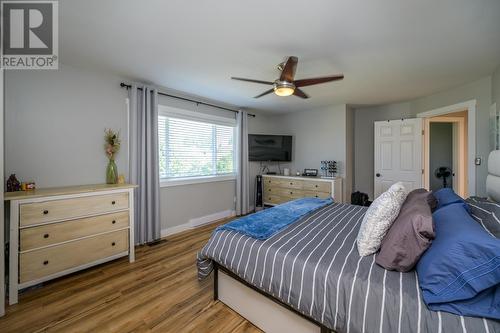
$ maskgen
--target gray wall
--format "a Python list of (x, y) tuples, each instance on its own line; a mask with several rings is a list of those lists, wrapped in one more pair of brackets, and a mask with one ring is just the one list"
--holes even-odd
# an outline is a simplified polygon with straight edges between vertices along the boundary
[[(287, 130), (285, 130), (282, 121), (283, 115), (267, 114), (254, 110), (248, 111), (256, 115), (256, 117), (249, 117), (248, 130), (249, 134), (263, 134), (286, 135), (294, 135)], [(254, 207), (255, 191), (255, 177), (261, 173), (261, 166), (265, 164), (269, 167), (270, 171), (278, 172), (278, 163), (271, 163), (267, 162), (262, 164), (259, 162), (249, 162), (249, 187), (250, 206)], [(281, 172), (285, 168), (291, 168), (291, 163), (280, 163)], [(295, 159), (295, 153), (292, 151), (292, 159)], [(294, 139), (293, 145), (295, 148), (295, 137)]]
[(105, 169), (107, 161), (103, 148), (104, 128), (111, 128), (121, 131), (123, 142), (117, 158), (118, 173), (128, 175), (127, 150), (127, 123), (126, 92), (118, 86), (121, 78), (117, 77), (61, 65), (59, 70), (27, 70), (7, 71), (5, 76), (5, 177), (14, 172), (20, 180), (35, 181), (38, 187), (47, 187), (99, 183), (105, 182)]
[[(434, 176), (435, 170), (440, 167), (447, 167), (452, 169), (453, 163), (453, 123), (448, 123), (435, 122), (430, 124), (430, 149), (429, 153), (430, 173), (430, 189), (434, 191), (442, 188), (443, 181)], [(446, 179), (448, 183), (447, 187), (452, 187), (452, 177)]]
[[(0, 175), (3, 174), (4, 162), (4, 70), (0, 68)], [(0, 253), (0, 301), (1, 299), (0, 308), (0, 316), (4, 316), (5, 312), (5, 255), (6, 251), (1, 250)], [(5, 248), (6, 241), (5, 237), (4, 212), (4, 192), (3, 189), (0, 193), (0, 243), (3, 248)]]
[[(118, 86), (124, 78), (100, 72), (61, 65), (58, 71), (6, 71), (5, 154), (5, 177), (14, 172), (22, 180), (34, 180), (38, 187), (46, 187), (101, 183), (105, 182), (105, 169), (107, 160), (103, 150), (103, 140), (104, 128), (109, 127), (121, 131), (123, 143), (117, 161), (119, 172), (128, 176), (128, 160), (126, 91)], [(219, 182), (161, 188), (161, 209), (162, 229), (187, 223), (190, 219), (234, 209), (235, 181)], [(161, 96), (159, 100), (161, 104), (230, 117), (234, 117), (234, 113), (178, 101)]]
[(366, 108), (356, 109), (354, 115), (354, 175), (354, 190), (366, 193), (373, 199), (374, 185), (374, 122), (379, 121), (413, 117), (409, 103), (400, 103), (388, 105)]
[(476, 108), (476, 156), (483, 158), (483, 162), (480, 166), (476, 166), (476, 195), (481, 196), (486, 196), (487, 158), (491, 149), (489, 137), (489, 126), (491, 98), (491, 75), (475, 81), (434, 95), (415, 100), (411, 102), (412, 110), (414, 114), (474, 99), (477, 101)]
[(303, 171), (304, 168), (311, 168), (320, 169), (320, 160), (335, 160), (339, 161), (339, 172), (342, 177), (346, 175), (345, 163), (346, 159), (346, 138), (347, 134), (346, 119), (346, 104), (325, 107), (320, 109), (295, 112), (284, 115), (280, 121), (286, 132), (294, 135), (294, 156), (291, 165), (292, 172)]
[[(491, 77), (491, 100), (492, 98), (491, 104), (496, 103), (496, 113), (500, 112), (500, 66), (499, 65)], [(490, 127), (491, 131), (490, 140), (490, 145), (491, 149), (494, 149), (498, 146), (500, 146), (500, 135), (498, 132), (498, 125), (494, 124), (497, 122), (496, 115), (492, 114), (490, 120), (491, 122)]]
[(497, 110), (500, 110), (500, 65), (492, 75), (492, 103), (497, 103)]
[[(342, 104), (311, 110), (275, 115), (264, 115), (257, 112), (257, 117), (250, 120), (249, 125), (249, 133), (256, 134), (284, 134), (293, 136), (293, 150), (291, 163), (280, 163), (281, 171), (285, 167), (290, 168), (293, 176), (297, 171), (302, 172), (304, 168), (313, 168), (320, 169), (320, 160), (339, 160), (339, 175), (348, 179), (347, 184), (351, 182), (353, 162), (346, 163), (348, 156), (346, 148), (348, 139), (353, 141), (353, 123), (347, 113), (347, 106)], [(251, 199), (254, 195), (253, 186), (255, 177), (260, 171), (260, 162), (250, 162), (250, 169)], [(271, 171), (278, 171), (276, 163), (269, 164)]]
[(436, 94), (403, 103), (364, 108), (357, 108), (355, 112), (355, 189), (368, 193), (371, 198), (373, 194), (373, 122), (377, 120), (386, 120), (413, 117), (419, 113), (475, 99), (477, 103), (476, 108), (476, 156), (484, 157), (482, 165), (476, 167), (476, 195), (484, 196), (486, 194), (485, 187), (487, 172), (486, 159), (490, 151), (489, 132), (489, 110), (492, 98), (492, 77), (488, 76), (473, 82)]

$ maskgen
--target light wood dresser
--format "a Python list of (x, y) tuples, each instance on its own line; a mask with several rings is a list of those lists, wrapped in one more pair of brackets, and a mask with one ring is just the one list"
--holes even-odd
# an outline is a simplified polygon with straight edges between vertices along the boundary
[(336, 202), (342, 202), (342, 177), (337, 177), (333, 178), (305, 177), (282, 176), (276, 175), (263, 175), (263, 201), (265, 205), (275, 205), (296, 199), (306, 197), (326, 198), (331, 197)]
[(129, 256), (129, 261), (134, 262), (134, 217), (133, 191), (136, 186), (127, 184), (119, 185), (107, 185), (103, 184), (57, 188), (38, 189), (33, 191), (5, 193), (5, 200), (10, 201), (9, 256), (9, 304), (17, 303), (19, 290), (71, 273), (124, 256)]

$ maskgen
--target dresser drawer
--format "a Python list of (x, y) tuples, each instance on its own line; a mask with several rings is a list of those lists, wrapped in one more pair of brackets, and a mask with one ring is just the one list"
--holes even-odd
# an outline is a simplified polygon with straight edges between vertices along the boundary
[(318, 181), (304, 181), (303, 188), (305, 190), (315, 191), (322, 192), (331, 192), (332, 185), (330, 182)]
[(128, 193), (119, 193), (114, 194), (82, 197), (78, 198), (66, 199), (24, 204), (20, 205), (20, 225), (24, 226), (55, 221), (75, 218), (95, 214), (107, 213), (128, 208), (129, 204)]
[(302, 190), (291, 188), (287, 189), (283, 188), (281, 188), (276, 191), (279, 196), (290, 199), (295, 199), (304, 197), (304, 193)]
[(331, 194), (326, 192), (307, 191), (306, 191), (304, 191), (304, 197), (309, 197), (325, 199), (327, 198), (331, 198)]
[(268, 177), (270, 178), (264, 178), (264, 186), (270, 187), (271, 188), (275, 187), (292, 188), (301, 189), (303, 181), (301, 180), (292, 179), (280, 178), (274, 178)]
[(303, 187), (303, 181), (299, 180), (291, 179), (283, 179), (280, 186), (283, 187), (293, 189), (302, 189)]
[(92, 217), (38, 226), (26, 228), (20, 230), (20, 250), (24, 251), (55, 244), (83, 237), (119, 229), (126, 228), (129, 226), (129, 211), (108, 214)]
[(283, 203), (292, 200), (289, 198), (282, 197), (278, 195), (264, 195), (264, 203), (270, 204), (274, 204), (274, 205)]
[(38, 279), (69, 269), (108, 257), (128, 250), (128, 229), (118, 231), (62, 244), (46, 248), (23, 253), (20, 254), (20, 283), (23, 283)]
[(281, 179), (272, 177), (263, 177), (263, 180), (264, 186), (272, 187), (276, 187), (280, 186), (283, 182)]

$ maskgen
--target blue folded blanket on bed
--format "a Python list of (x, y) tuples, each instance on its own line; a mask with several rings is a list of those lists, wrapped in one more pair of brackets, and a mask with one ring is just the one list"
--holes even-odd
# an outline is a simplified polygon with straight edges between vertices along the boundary
[(243, 217), (216, 228), (216, 231), (221, 230), (235, 231), (246, 235), (250, 237), (262, 240), (267, 239), (287, 226), (295, 222), (307, 214), (313, 211), (323, 207), (333, 202), (331, 198), (327, 199), (311, 198), (303, 198), (292, 201), (252, 214)]

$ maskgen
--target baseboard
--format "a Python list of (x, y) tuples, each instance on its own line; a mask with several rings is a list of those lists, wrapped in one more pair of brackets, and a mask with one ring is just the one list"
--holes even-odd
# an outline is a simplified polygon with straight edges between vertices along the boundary
[(223, 211), (193, 219), (190, 220), (189, 223), (193, 228), (205, 225), (225, 218), (231, 217), (236, 215), (235, 211), (233, 210), (227, 210)]
[(191, 219), (186, 223), (161, 230), (161, 238), (168, 236), (199, 227), (212, 223), (216, 222), (222, 219), (234, 216), (236, 215), (234, 210), (227, 210), (223, 211), (192, 219)]
[(192, 229), (192, 228), (189, 222), (180, 225), (166, 228), (161, 230), (161, 236), (162, 238), (185, 231)]

